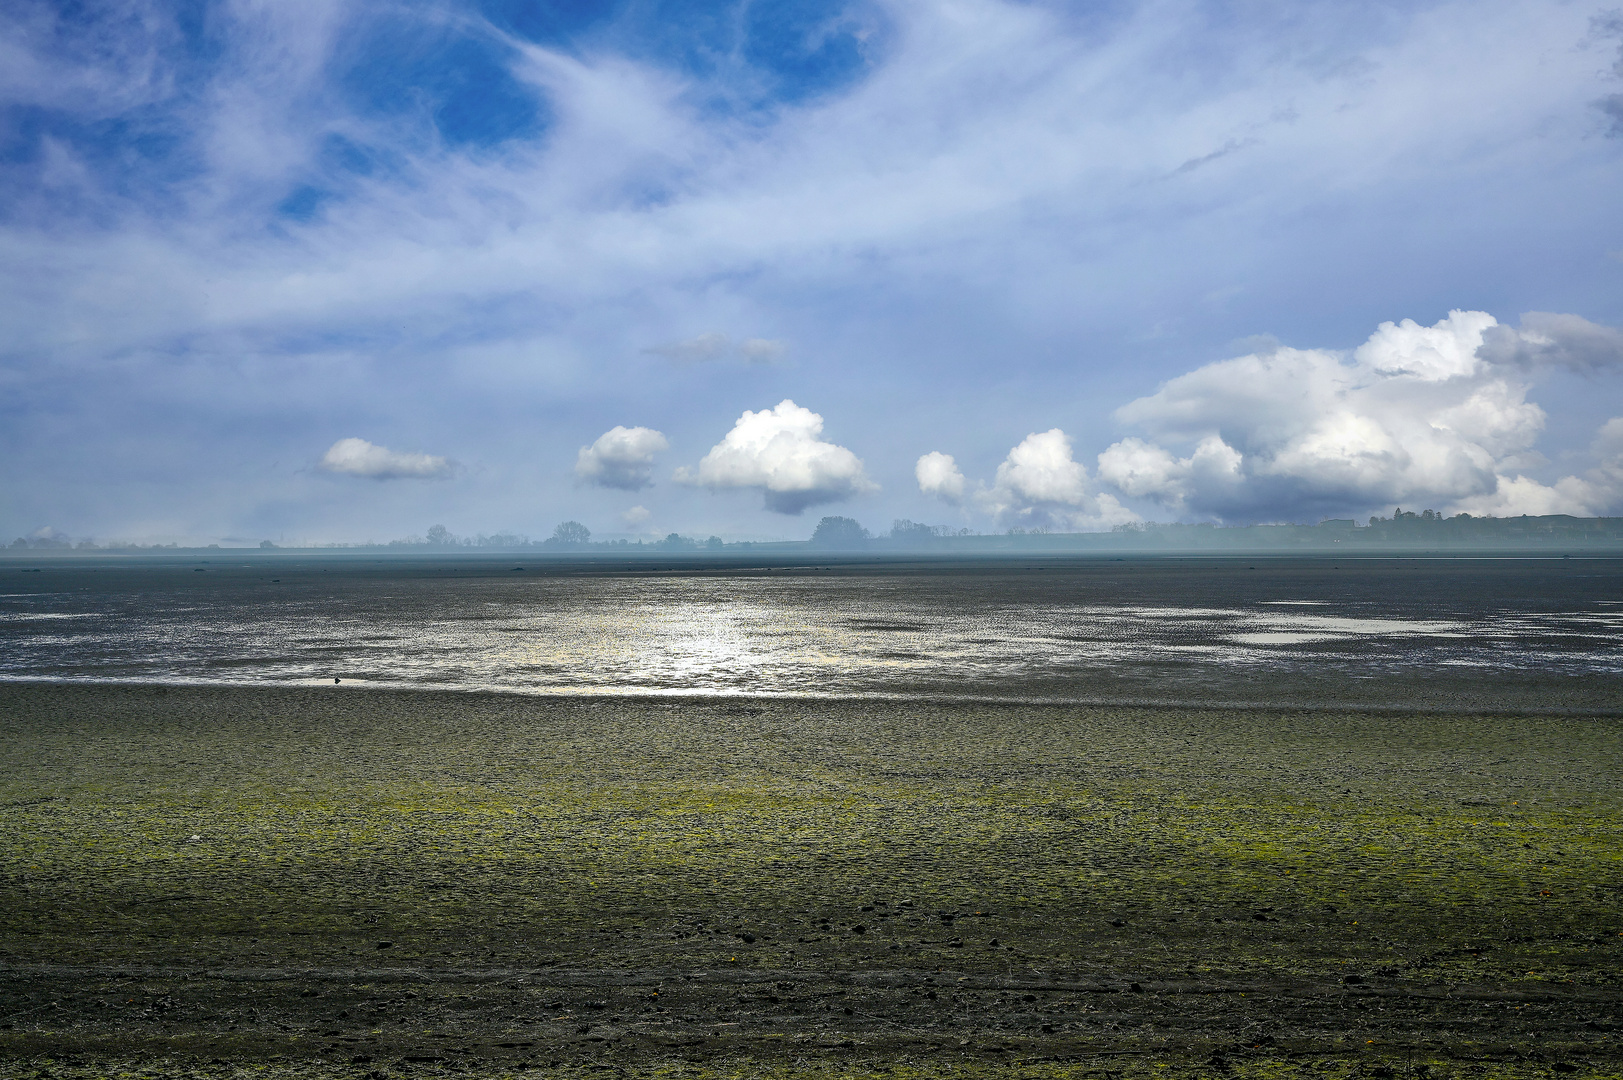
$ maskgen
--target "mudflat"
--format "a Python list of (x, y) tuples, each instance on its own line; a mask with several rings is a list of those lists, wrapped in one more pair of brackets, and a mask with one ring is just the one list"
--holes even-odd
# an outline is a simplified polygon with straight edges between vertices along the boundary
[(1623, 720), (1601, 716), (1098, 707), (808, 699), (570, 697), (325, 688), (201, 688), (0, 684), (0, 1075), (269, 1075), (588, 1074), (605, 1068), (636, 1076), (1524, 1076), (1623, 1075)]

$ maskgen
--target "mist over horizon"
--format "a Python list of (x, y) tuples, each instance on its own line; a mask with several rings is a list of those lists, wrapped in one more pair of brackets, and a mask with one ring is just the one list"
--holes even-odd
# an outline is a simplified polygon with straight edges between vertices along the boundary
[(513, 554), (625, 557), (713, 556), (725, 560), (740, 556), (796, 559), (841, 554), (885, 558), (930, 555), (968, 563), (1011, 556), (1086, 557), (1125, 553), (1199, 555), (1233, 554), (1374, 557), (1420, 553), (1437, 554), (1614, 555), (1623, 545), (1623, 517), (1445, 515), (1429, 509), (1418, 512), (1396, 508), (1391, 517), (1372, 516), (1367, 522), (1330, 518), (1317, 523), (1277, 522), (1231, 524), (1134, 521), (1104, 530), (1073, 532), (1015, 526), (999, 533), (895, 519), (888, 529), (871, 530), (854, 518), (825, 514), (807, 536), (730, 537), (672, 532), (659, 536), (596, 533), (578, 520), (563, 521), (546, 538), (510, 533), (457, 534), (439, 523), (421, 533), (385, 540), (350, 541), (225, 537), (213, 543), (143, 543), (116, 539), (72, 538), (47, 529), (0, 546), (0, 557), (31, 559), (39, 555), (141, 555), (229, 553), (381, 553), (406, 557)]

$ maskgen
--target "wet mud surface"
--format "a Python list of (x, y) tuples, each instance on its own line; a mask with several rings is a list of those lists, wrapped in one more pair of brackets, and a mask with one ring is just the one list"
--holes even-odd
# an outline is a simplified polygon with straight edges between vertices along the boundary
[(731, 700), (569, 699), (405, 692), (0, 685), (0, 1076), (478, 1074), (1128, 1076), (1615, 1076), (1623, 1067), (1623, 730), (1608, 718)]

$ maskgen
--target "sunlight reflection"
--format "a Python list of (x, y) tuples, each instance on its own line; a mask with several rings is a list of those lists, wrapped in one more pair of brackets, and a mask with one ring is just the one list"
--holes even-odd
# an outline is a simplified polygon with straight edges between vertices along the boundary
[(985, 693), (1061, 687), (1137, 671), (1356, 670), (1492, 666), (1500, 671), (1623, 671), (1623, 616), (1614, 609), (1441, 611), (1389, 597), (1358, 603), (1277, 595), (1247, 603), (1111, 602), (1097, 590), (1056, 591), (1054, 583), (893, 576), (800, 578), (720, 575), (713, 577), (534, 578), (523, 581), (469, 581), (368, 593), (364, 582), (266, 606), (259, 593), (202, 607), (177, 594), (166, 607), (159, 596), (140, 611), (74, 610), (66, 595), (0, 604), (0, 617), (17, 629), (0, 659), (0, 673), (22, 677), (298, 682), (342, 676), (359, 684), (547, 691), (736, 694)]

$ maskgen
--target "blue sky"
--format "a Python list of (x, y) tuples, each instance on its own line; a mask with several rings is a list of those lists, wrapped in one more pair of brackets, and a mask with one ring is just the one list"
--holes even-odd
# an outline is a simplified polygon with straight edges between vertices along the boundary
[(1420, 507), (1486, 513), (1623, 511), (1623, 13), (1580, 3), (1043, 3), (1039, 2), (467, 3), (42, 3), (14, 0), (0, 16), (0, 532), (157, 541), (390, 539), (443, 523), (457, 533), (547, 533), (566, 517), (608, 534), (804, 537), (824, 512), (853, 516), (879, 532), (896, 516), (972, 529), (1100, 528), (1135, 520), (1312, 520)]

